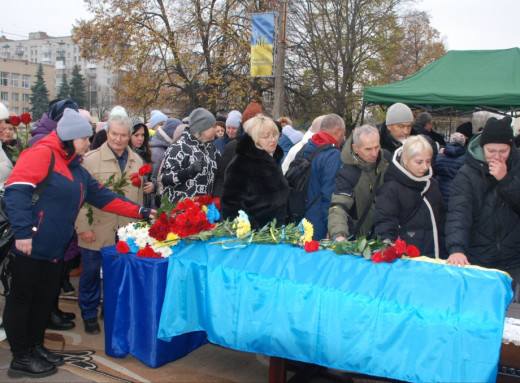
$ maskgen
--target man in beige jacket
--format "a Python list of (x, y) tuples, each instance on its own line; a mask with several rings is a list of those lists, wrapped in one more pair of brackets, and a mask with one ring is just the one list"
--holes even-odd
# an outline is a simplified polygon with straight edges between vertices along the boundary
[[(79, 303), (86, 333), (91, 334), (96, 334), (100, 332), (97, 309), (100, 303), (101, 293), (100, 275), (101, 259), (101, 248), (115, 244), (116, 233), (119, 228), (136, 220), (90, 207), (83, 207), (78, 215), (75, 226), (78, 234), (78, 243), (82, 250), (82, 271), (79, 288)], [(124, 116), (111, 116), (107, 123), (107, 141), (98, 148), (85, 154), (83, 158), (83, 165), (98, 182), (104, 183), (113, 175), (116, 182), (124, 175), (128, 182), (122, 189), (126, 198), (139, 204), (143, 203), (143, 189), (132, 184), (130, 180), (130, 174), (137, 173), (143, 162), (139, 155), (131, 150), (128, 145), (131, 135), (131, 119)], [(91, 213), (92, 220), (89, 224), (89, 209)]]

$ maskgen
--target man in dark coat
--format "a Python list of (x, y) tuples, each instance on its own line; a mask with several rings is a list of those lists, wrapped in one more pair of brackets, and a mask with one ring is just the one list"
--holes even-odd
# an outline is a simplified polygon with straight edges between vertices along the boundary
[(496, 268), (507, 271), (517, 283), (520, 275), (520, 257), (518, 252), (520, 233), (520, 156), (514, 144), (510, 117), (507, 116), (500, 120), (493, 117), (488, 120), (481, 135), (475, 136), (469, 144), (465, 163), (459, 171), (454, 181), (450, 197), (446, 229), (446, 246), (449, 256), (447, 263), (454, 265), (466, 265), (473, 264), (485, 267)]
[(435, 174), (435, 166), (436, 158), (441, 148), (446, 146), (446, 143), (442, 135), (436, 132), (432, 128), (432, 116), (426, 112), (421, 112), (416, 119), (416, 123), (412, 127), (411, 135), (421, 135), (425, 137), (432, 147), (433, 152), (432, 161), (432, 168)]
[(412, 128), (415, 134), (421, 134), (425, 136), (430, 138), (434, 142), (438, 144), (438, 149), (441, 147), (445, 147), (446, 145), (443, 135), (433, 130), (432, 115), (427, 112), (423, 112), (416, 116), (416, 122)]
[(331, 238), (340, 241), (347, 239), (351, 236), (355, 238), (362, 236), (370, 237), (373, 231), (373, 219), (375, 208), (375, 194), (383, 182), (383, 178), (389, 164), (391, 157), (388, 151), (381, 149), (380, 143), (379, 132), (374, 126), (364, 125), (355, 130), (344, 146), (341, 154), (342, 166), (336, 176), (335, 183), (335, 188), (332, 198), (328, 219), (328, 227)]
[(327, 114), (321, 123), (320, 131), (313, 136), (306, 145), (303, 150), (303, 157), (307, 158), (316, 150), (321, 146), (327, 144), (332, 144), (329, 148), (324, 149), (317, 154), (312, 161), (311, 170), (308, 186), (307, 210), (304, 217), (313, 224), (314, 228), (313, 240), (317, 240), (326, 239), (328, 230), (328, 212), (331, 202), (332, 195), (335, 185), (335, 177), (342, 164), (340, 146), (345, 136), (345, 124), (341, 117), (336, 114)]
[(407, 105), (400, 103), (395, 103), (389, 107), (388, 111), (387, 111), (385, 123), (383, 123), (380, 129), (380, 137), (381, 147), (392, 153), (398, 148), (402, 146), (403, 142), (410, 136), (414, 119), (412, 111)]

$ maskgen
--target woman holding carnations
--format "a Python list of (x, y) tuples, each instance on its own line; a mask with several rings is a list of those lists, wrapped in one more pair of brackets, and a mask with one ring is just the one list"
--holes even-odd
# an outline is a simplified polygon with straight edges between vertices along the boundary
[(280, 163), (283, 156), (283, 150), (278, 144), (280, 133), (273, 120), (263, 115), (258, 115), (246, 121), (244, 125), (246, 134), (237, 144), (235, 156), (227, 167), (222, 190), (221, 201), (222, 219), (229, 218), (233, 219), (238, 216), (239, 210), (243, 210), (249, 217), (252, 229), (260, 229), (276, 217), (278, 227), (285, 224), (285, 219), (289, 194), (289, 186), (282, 172)]
[[(151, 151), (149, 144), (149, 134), (147, 126), (136, 117), (132, 117), (132, 134), (130, 140), (130, 148), (139, 155), (145, 164), (151, 165), (152, 160)], [(150, 208), (152, 205), (152, 194), (156, 188), (156, 181), (151, 172), (148, 172), (142, 176), (143, 194), (143, 206)]]
[(388, 240), (394, 243), (399, 237), (407, 244), (416, 246), (423, 255), (436, 258), (445, 258), (444, 237), (444, 227), (446, 211), (445, 205), (437, 182), (432, 176), (431, 162), (433, 151), (431, 146), (423, 136), (412, 136), (407, 139), (402, 147), (397, 149), (394, 153), (392, 161), (384, 177), (384, 183), (377, 193), (374, 222), (375, 230), (375, 235), (380, 236), (382, 240)]
[(215, 137), (216, 125), (216, 120), (212, 113), (203, 108), (197, 108), (189, 115), (189, 126), (182, 134), (180, 138), (167, 149), (164, 156), (164, 162), (161, 172), (161, 181), (164, 187), (163, 194), (167, 196), (170, 202), (177, 202), (184, 198), (191, 198), (208, 194), (212, 194), (216, 170), (216, 149), (212, 143)]

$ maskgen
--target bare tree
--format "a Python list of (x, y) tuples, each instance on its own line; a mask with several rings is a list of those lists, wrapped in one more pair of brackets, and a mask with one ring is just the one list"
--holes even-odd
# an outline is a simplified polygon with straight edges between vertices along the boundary
[(219, 109), (243, 106), (252, 97), (260, 97), (266, 86), (260, 81), (249, 78), (250, 11), (258, 11), (253, 1), (227, 0), (145, 0), (139, 1), (117, 0), (88, 0), (89, 10), (95, 15), (92, 20), (79, 22), (74, 29), (75, 40), (79, 42), (85, 55), (99, 57), (107, 61), (119, 75), (119, 83), (116, 92), (117, 101), (137, 110), (160, 104), (170, 107), (177, 104), (184, 106), (187, 110), (177, 110), (180, 115), (196, 107), (203, 106), (215, 112)]

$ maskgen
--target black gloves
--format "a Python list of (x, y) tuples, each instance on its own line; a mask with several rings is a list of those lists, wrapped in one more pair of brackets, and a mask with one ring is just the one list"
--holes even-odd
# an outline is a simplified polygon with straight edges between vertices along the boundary
[(142, 218), (147, 219), (149, 218), (152, 209), (143, 207), (140, 207), (139, 211), (138, 211), (142, 216)]
[(188, 169), (190, 174), (190, 178), (191, 178), (195, 177), (198, 173), (202, 171), (203, 164), (202, 160), (197, 160), (192, 164), (188, 167)]
[[(200, 172), (202, 171), (203, 165), (203, 161), (199, 159), (200, 160), (197, 160), (193, 163), (186, 169), (179, 171), (178, 176), (179, 181), (184, 183), (186, 181), (194, 177)], [(184, 166), (185, 161), (181, 162)]]

